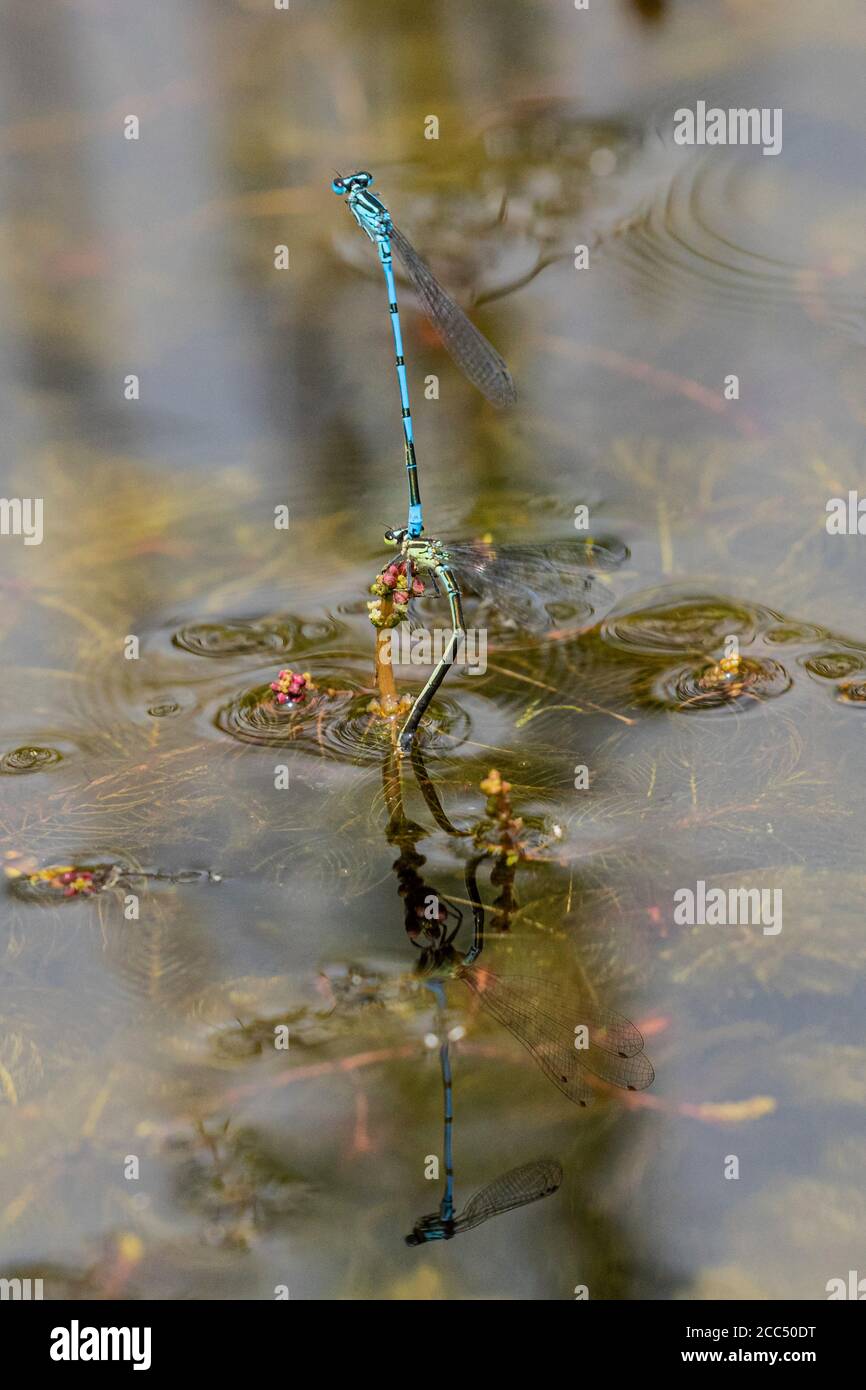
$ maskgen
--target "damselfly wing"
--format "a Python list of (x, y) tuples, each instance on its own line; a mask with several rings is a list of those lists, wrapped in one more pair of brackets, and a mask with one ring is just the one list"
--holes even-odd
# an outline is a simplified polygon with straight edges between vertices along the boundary
[(514, 403), (516, 396), (513, 380), (502, 357), (443, 288), (407, 238), (392, 222), (389, 227), (388, 236), (418, 294), (425, 312), (439, 333), (444, 344), (457, 364), (470, 381), (496, 406), (503, 407)]

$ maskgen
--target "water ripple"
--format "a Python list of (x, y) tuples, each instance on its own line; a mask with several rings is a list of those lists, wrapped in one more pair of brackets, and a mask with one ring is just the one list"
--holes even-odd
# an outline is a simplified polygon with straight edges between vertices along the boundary
[(685, 594), (680, 597), (663, 597), (659, 603), (649, 602), (629, 611), (614, 611), (601, 624), (600, 633), (602, 640), (626, 653), (656, 657), (681, 653), (710, 654), (721, 648), (726, 639), (733, 636), (741, 643), (751, 643), (773, 615), (759, 607), (706, 596)]
[(213, 658), (223, 658), (265, 653), (281, 655), (291, 651), (300, 651), (316, 643), (333, 639), (340, 628), (334, 620), (326, 618), (307, 620), (290, 616), (272, 621), (191, 622), (178, 630), (171, 637), (174, 645), (195, 655)]
[(733, 706), (741, 707), (750, 702), (759, 702), (783, 694), (792, 685), (792, 679), (782, 664), (774, 660), (746, 657), (730, 663), (710, 663), (696, 669), (689, 668), (667, 673), (653, 685), (652, 693), (656, 702), (669, 708), (690, 712), (697, 712)]
[(7, 752), (0, 759), (0, 773), (10, 775), (18, 775), (41, 771), (61, 761), (63, 756), (61, 752), (54, 748), (35, 745), (26, 745)]
[(852, 254), (816, 257), (816, 206), (814, 194), (794, 172), (771, 168), (773, 161), (755, 157), (752, 150), (725, 151), (713, 148), (694, 153), (684, 167), (668, 170), (644, 202), (605, 239), (606, 252), (648, 295), (668, 299), (673, 290), (685, 291), (696, 302), (712, 305), (714, 311), (752, 315), (781, 307), (799, 308), (816, 322), (826, 322), (862, 340), (866, 294), (862, 258)]
[[(363, 678), (352, 671), (332, 665), (313, 672), (315, 688), (302, 702), (277, 705), (268, 684), (253, 686), (220, 707), (214, 720), (218, 728), (240, 742), (273, 748), (289, 748), (351, 762), (378, 761), (392, 746), (406, 715), (406, 710), (392, 719), (385, 718), (372, 707), (376, 695)], [(444, 744), (450, 749), (467, 739), (472, 720), (456, 699), (441, 693), (427, 712), (419, 730), (420, 747), (429, 752)]]

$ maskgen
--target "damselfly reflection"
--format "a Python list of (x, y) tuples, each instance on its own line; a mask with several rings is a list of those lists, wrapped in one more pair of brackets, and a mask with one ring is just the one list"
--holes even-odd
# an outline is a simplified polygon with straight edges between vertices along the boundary
[(445, 1182), (439, 1210), (419, 1219), (406, 1239), (408, 1245), (417, 1245), (436, 1240), (448, 1240), (481, 1224), (488, 1219), (556, 1193), (562, 1181), (562, 1169), (557, 1161), (550, 1159), (532, 1161), (501, 1175), (476, 1193), (459, 1215), (455, 1215), (454, 1194), (453, 1133), (454, 1116), (452, 1076), (443, 984), (433, 980), (427, 984), (437, 1000), (437, 1024), (440, 1043), (439, 1054), (443, 1091), (443, 1152), (445, 1168)]
[(586, 1107), (606, 1085), (638, 1092), (650, 1087), (655, 1071), (643, 1051), (644, 1041), (639, 1029), (625, 1017), (607, 1009), (585, 995), (568, 994), (548, 980), (520, 975), (499, 975), (478, 963), (484, 946), (485, 908), (477, 885), (478, 870), (487, 854), (475, 855), (465, 869), (466, 894), (472, 906), (473, 932), (470, 948), (462, 952), (455, 943), (463, 925), (463, 911), (425, 882), (419, 871), (424, 861), (414, 848), (421, 829), (402, 818), (402, 802), (389, 795), (386, 774), (386, 797), (393, 811), (388, 837), (402, 849), (395, 866), (404, 903), (407, 934), (420, 953), (417, 971), (426, 978), (455, 978), (465, 983), (482, 1008), (513, 1034), (552, 1083), (575, 1104)]
[[(483, 1008), (514, 1035), (545, 1074), (574, 1104), (589, 1106), (603, 1083), (636, 1092), (648, 1088), (654, 1080), (654, 1069), (643, 1051), (644, 1042), (640, 1031), (629, 1020), (581, 995), (570, 996), (545, 979), (496, 973), (476, 963), (484, 942), (479, 922), (485, 910), (480, 905), (473, 908), (476, 924), (472, 947), (463, 955), (452, 944), (462, 925), (461, 910), (448, 903), (449, 927), (440, 945), (422, 947), (421, 971), (444, 971), (465, 983)], [(438, 924), (429, 924), (434, 934)]]

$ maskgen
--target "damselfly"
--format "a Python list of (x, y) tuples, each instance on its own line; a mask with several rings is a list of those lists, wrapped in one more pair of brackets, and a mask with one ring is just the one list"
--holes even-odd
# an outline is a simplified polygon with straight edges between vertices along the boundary
[(406, 237), (394, 224), (386, 207), (369, 189), (374, 180), (370, 172), (360, 171), (345, 177), (337, 176), (332, 182), (333, 192), (346, 198), (348, 206), (359, 226), (376, 246), (385, 277), (395, 347), (397, 375), (401, 401), (405, 455), (409, 492), (407, 531), (410, 537), (420, 536), (423, 524), (411, 412), (391, 247), (396, 250), (428, 316), (454, 359), (472, 383), (497, 406), (506, 406), (515, 400), (514, 384), (503, 359), (444, 290)]
[(385, 541), (399, 546), (411, 581), (411, 573), (426, 574), (444, 589), (450, 610), (451, 635), (425, 685), (416, 698), (399, 736), (400, 751), (409, 752), (421, 719), (450, 668), (466, 630), (462, 602), (463, 592), (454, 570), (468, 573), (470, 589), (485, 603), (494, 604), (500, 617), (515, 628), (552, 622), (552, 603), (569, 603), (572, 614), (588, 616), (592, 609), (585, 597), (590, 585), (590, 568), (613, 568), (628, 552), (617, 542), (571, 540), (554, 543), (547, 547), (506, 547), (499, 549), (487, 543), (447, 544), (432, 538), (414, 537), (402, 528), (385, 531)]
[(551, 1159), (538, 1160), (525, 1164), (502, 1175), (480, 1190), (471, 1198), (459, 1215), (455, 1216), (453, 1148), (453, 1090), (443, 988), (440, 982), (433, 981), (427, 983), (437, 1000), (437, 1021), (440, 1043), (439, 1056), (443, 1090), (443, 1153), (445, 1168), (445, 1182), (439, 1211), (421, 1218), (415, 1223), (412, 1233), (405, 1238), (408, 1245), (418, 1245), (435, 1240), (448, 1240), (481, 1224), (488, 1219), (553, 1194), (561, 1185), (563, 1173), (559, 1163)]

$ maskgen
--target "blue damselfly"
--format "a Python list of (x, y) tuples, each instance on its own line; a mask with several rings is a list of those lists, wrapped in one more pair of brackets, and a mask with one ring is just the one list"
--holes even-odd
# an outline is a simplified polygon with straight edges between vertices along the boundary
[(396, 250), (428, 316), (454, 359), (471, 382), (496, 406), (508, 405), (515, 400), (514, 385), (503, 359), (444, 290), (406, 237), (393, 223), (387, 208), (369, 189), (374, 180), (370, 172), (360, 171), (345, 177), (337, 176), (332, 182), (333, 192), (346, 198), (348, 206), (359, 226), (376, 246), (385, 278), (394, 340), (397, 375), (401, 402), (405, 459), (409, 489), (408, 536), (417, 537), (424, 530), (409, 395), (393, 265), (392, 246)]

